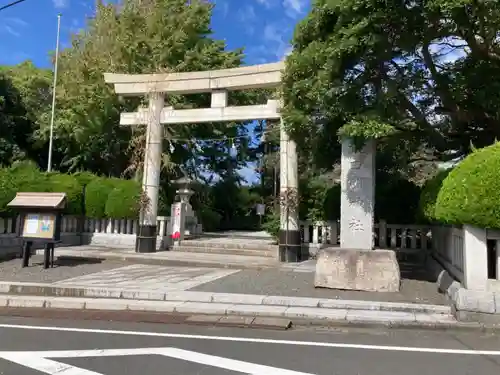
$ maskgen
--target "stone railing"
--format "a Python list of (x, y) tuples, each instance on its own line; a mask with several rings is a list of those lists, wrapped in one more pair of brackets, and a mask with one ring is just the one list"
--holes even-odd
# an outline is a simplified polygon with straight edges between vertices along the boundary
[[(138, 220), (126, 219), (96, 219), (82, 218), (74, 216), (64, 216), (61, 225), (61, 245), (85, 245), (108, 246), (120, 246), (131, 247), (135, 246), (135, 240), (138, 228)], [(0, 218), (0, 248), (10, 248), (19, 245), (19, 241), (16, 235), (16, 218)], [(158, 217), (157, 226), (157, 247), (162, 248), (167, 246), (170, 240), (171, 229), (170, 222), (170, 217)], [(195, 233), (202, 228), (192, 228), (191, 232)]]
[(437, 226), (438, 225), (432, 227), (432, 256), (455, 278), (462, 283), (464, 279), (464, 229), (461, 227), (447, 226), (443, 225)]
[(488, 290), (500, 292), (500, 230), (481, 228), (469, 225), (457, 226), (451, 226), (439, 225), (432, 228), (433, 236), (433, 250), (432, 255), (451, 276), (462, 284), (466, 289), (480, 291), (484, 291)]
[[(376, 248), (391, 249), (397, 251), (398, 258), (401, 265), (416, 266), (424, 266), (429, 251), (431, 247), (431, 226), (413, 225), (388, 224), (384, 221), (380, 221), (374, 225), (374, 243)], [(339, 245), (340, 241), (340, 221), (314, 222), (302, 221), (300, 226), (304, 245), (308, 245), (310, 254), (314, 254), (317, 250), (324, 246)]]
[[(381, 221), (375, 224), (374, 236), (375, 246), (382, 248), (395, 249), (426, 250), (430, 248), (431, 242), (430, 234), (431, 226), (413, 225), (388, 224), (384, 221)], [(302, 221), (300, 222), (303, 243), (314, 246), (327, 245), (338, 245), (340, 233), (340, 221), (322, 221), (316, 222)]]

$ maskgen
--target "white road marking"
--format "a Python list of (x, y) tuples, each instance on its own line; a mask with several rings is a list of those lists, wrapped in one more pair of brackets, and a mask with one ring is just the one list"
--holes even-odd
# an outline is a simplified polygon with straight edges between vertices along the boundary
[(69, 375), (105, 375), (100, 373), (83, 369), (55, 361), (47, 358), (79, 358), (102, 357), (128, 356), (141, 355), (160, 355), (186, 361), (233, 371), (251, 375), (312, 375), (314, 374), (300, 372), (257, 364), (180, 349), (167, 347), (167, 348), (112, 349), (98, 350), (62, 351), (52, 351), (0, 352), (0, 358), (6, 359), (17, 364), (31, 368), (50, 375), (60, 374)]
[(160, 292), (179, 291), (187, 290), (203, 284), (208, 283), (233, 274), (241, 270), (234, 270), (200, 267), (174, 267), (147, 265), (131, 265), (68, 279), (53, 283), (54, 285), (65, 286), (96, 287), (105, 287), (124, 288), (132, 290), (152, 290)]
[(23, 366), (51, 375), (59, 374), (70, 375), (105, 375), (103, 374), (84, 369), (74, 366), (62, 363), (49, 359), (37, 356), (35, 352), (30, 355), (19, 355), (15, 353), (9, 354), (5, 354), (0, 357)]
[(149, 332), (118, 330), (88, 329), (82, 328), (23, 325), (5, 324), (0, 324), (0, 328), (50, 331), (88, 333), (138, 336), (172, 338), (202, 340), (225, 341), (232, 342), (255, 343), (286, 345), (315, 347), (336, 348), (385, 351), (427, 353), (438, 354), (474, 355), (485, 356), (500, 356), (500, 350), (483, 350), (416, 347), (390, 346), (338, 343), (285, 340), (267, 339), (238, 337), (220, 336), (195, 335), (155, 332)]

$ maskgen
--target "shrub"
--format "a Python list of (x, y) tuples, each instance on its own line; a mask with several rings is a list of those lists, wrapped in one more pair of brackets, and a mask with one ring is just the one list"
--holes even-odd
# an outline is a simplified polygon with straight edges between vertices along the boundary
[(458, 164), (448, 175), (444, 180), (436, 201), (435, 214), (437, 219), (443, 222), (451, 224), (467, 224), (487, 228), (500, 228), (500, 143), (475, 151)]
[(105, 215), (111, 218), (130, 219), (134, 219), (138, 218), (140, 210), (141, 186), (138, 182), (131, 180), (122, 180), (120, 181), (116, 181), (114, 187), (109, 194), (105, 206)]
[(50, 191), (50, 185), (48, 182), (48, 176), (40, 171), (35, 163), (30, 161), (15, 162), (9, 169), (9, 172), (13, 181), (16, 186), (16, 192), (46, 192)]
[(269, 215), (265, 217), (265, 220), (262, 226), (262, 227), (266, 232), (272, 236), (274, 240), (278, 241), (279, 239), (280, 223), (280, 216), (279, 209), (275, 211), (274, 211)]
[(451, 170), (448, 169), (439, 171), (434, 177), (425, 182), (422, 188), (420, 196), (419, 205), (416, 217), (416, 222), (427, 222), (431, 223), (436, 221), (435, 208), (438, 194), (443, 184), (444, 179), (447, 177)]
[(418, 208), (421, 189), (417, 185), (397, 174), (388, 173), (381, 171), (377, 173), (375, 191), (375, 216), (376, 220), (384, 220), (390, 223), (407, 224), (413, 224)]
[(218, 230), (222, 217), (219, 213), (210, 208), (206, 206), (202, 206), (198, 213), (199, 218), (203, 227), (203, 230), (208, 232)]
[(71, 175), (58, 173), (47, 174), (48, 188), (49, 187), (48, 191), (55, 192), (62, 192), (67, 194), (67, 204), (64, 213), (72, 215), (81, 215), (83, 210), (83, 187), (75, 177)]
[(77, 180), (81, 186), (85, 186), (87, 185), (95, 179), (98, 178), (97, 176), (89, 172), (85, 171), (81, 171), (73, 174), (73, 175)]
[(8, 215), (13, 212), (8, 208), (7, 209), (7, 205), (15, 196), (17, 191), (17, 187), (11, 173), (10, 169), (2, 168), (0, 171), (0, 215)]
[(106, 205), (109, 195), (119, 180), (115, 178), (103, 178), (97, 177), (86, 186), (84, 199), (85, 201), (85, 216), (92, 218), (106, 218)]

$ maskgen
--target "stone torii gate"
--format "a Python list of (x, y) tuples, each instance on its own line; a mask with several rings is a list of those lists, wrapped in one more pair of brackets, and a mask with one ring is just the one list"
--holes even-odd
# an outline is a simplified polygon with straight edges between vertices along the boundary
[[(147, 125), (146, 147), (144, 166), (143, 189), (149, 199), (149, 204), (141, 210), (138, 239), (136, 245), (136, 252), (154, 252), (156, 248), (156, 223), (158, 204), (159, 180), (163, 142), (163, 124), (186, 124), (273, 119), (281, 121), (280, 142), (280, 157), (281, 167), (280, 192), (297, 191), (298, 185), (296, 146), (285, 131), (279, 110), (279, 101), (269, 99), (267, 104), (244, 106), (227, 106), (228, 91), (263, 88), (270, 89), (279, 87), (281, 83), (281, 73), (284, 63), (275, 63), (229, 69), (198, 72), (130, 75), (105, 73), (105, 81), (114, 85), (116, 93), (123, 96), (146, 96), (149, 101), (149, 108), (133, 113), (121, 113), (120, 125)], [(280, 260), (287, 262), (292, 262), (300, 260), (301, 243), (297, 210), (292, 208), (281, 211), (280, 252)], [(196, 93), (211, 93), (211, 108), (176, 110), (165, 106), (165, 95), (193, 94)]]
[[(124, 96), (146, 96), (149, 102), (149, 108), (140, 109), (135, 113), (121, 113), (120, 124), (130, 126), (147, 125), (147, 133), (144, 166), (143, 189), (149, 199), (149, 204), (141, 210), (139, 229), (136, 247), (136, 252), (154, 252), (156, 248), (156, 226), (161, 158), (163, 143), (163, 125), (272, 119), (280, 119), (280, 197), (286, 196), (289, 192), (298, 194), (298, 180), (296, 144), (289, 136), (285, 129), (280, 113), (280, 102), (275, 100), (268, 100), (267, 104), (244, 106), (227, 106), (228, 91), (264, 88), (270, 89), (280, 87), (284, 62), (227, 69), (198, 72), (129, 75), (125, 74), (104, 73), (105, 81), (110, 84), (114, 84), (115, 93)], [(341, 246), (345, 248), (369, 250), (373, 249), (374, 149), (372, 144), (367, 145), (362, 152), (355, 152), (348, 140), (342, 144), (342, 177), (341, 220)], [(279, 243), (280, 260), (286, 262), (295, 262), (301, 259), (301, 242), (297, 207), (281, 206)], [(165, 95), (193, 94), (196, 93), (211, 93), (211, 107), (198, 109), (175, 109), (165, 106)]]

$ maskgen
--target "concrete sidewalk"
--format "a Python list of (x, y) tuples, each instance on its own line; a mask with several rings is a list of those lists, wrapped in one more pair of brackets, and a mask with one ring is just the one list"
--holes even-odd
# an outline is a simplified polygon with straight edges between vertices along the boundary
[(16, 283), (2, 282), (0, 286), (0, 308), (31, 308), (114, 311), (135, 311), (157, 313), (172, 313), (193, 315), (226, 316), (238, 316), (256, 318), (287, 318), (297, 325), (305, 324), (336, 325), (343, 324), (397, 326), (440, 328), (450, 328), (463, 326), (454, 319), (450, 307), (435, 305), (362, 301), (336, 300), (257, 295), (179, 291), (163, 293), (153, 290), (136, 290), (112, 288), (91, 288), (65, 285)]
[(48, 310), (67, 309), (73, 311), (94, 311), (149, 312), (155, 314), (195, 314), (209, 315), (211, 320), (229, 316), (253, 318), (258, 317), (292, 319), (295, 324), (315, 324), (328, 325), (351, 324), (371, 324), (387, 326), (400, 325), (434, 327), (446, 327), (462, 325), (455, 320), (451, 310), (443, 296), (438, 293), (434, 283), (423, 280), (403, 280), (401, 291), (397, 293), (379, 293), (333, 290), (314, 287), (314, 260), (294, 265), (281, 265), (260, 270), (252, 269), (235, 269), (208, 267), (187, 267), (138, 264), (116, 260), (72, 260), (57, 258), (55, 268), (44, 269), (40, 267), (41, 256), (35, 255), (30, 266), (22, 269), (20, 259), (0, 263), (0, 308), (9, 310), (27, 307)]

